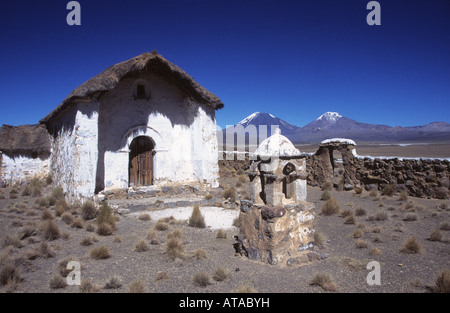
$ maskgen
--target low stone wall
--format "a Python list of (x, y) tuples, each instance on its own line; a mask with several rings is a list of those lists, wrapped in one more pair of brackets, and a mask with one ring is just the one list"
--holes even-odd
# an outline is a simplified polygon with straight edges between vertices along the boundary
[(395, 158), (389, 159), (373, 158), (357, 158), (355, 173), (356, 182), (364, 184), (366, 189), (376, 188), (381, 190), (385, 185), (389, 184), (396, 185), (398, 191), (408, 191), (408, 194), (417, 197), (427, 197), (443, 199), (448, 199), (450, 183), (449, 177), (450, 167), (450, 163), (448, 160), (432, 159), (401, 159)]
[[(395, 185), (398, 192), (407, 191), (409, 196), (448, 199), (450, 192), (450, 161), (446, 159), (404, 158), (373, 158), (357, 156), (355, 146), (351, 145), (333, 143), (319, 148), (315, 154), (306, 157), (306, 171), (310, 173), (307, 179), (309, 186), (322, 186), (324, 182), (336, 180), (336, 169), (343, 171), (339, 178), (343, 180), (343, 189), (350, 190), (356, 187), (363, 188), (367, 190), (374, 189), (382, 190), (387, 185)], [(247, 171), (250, 165), (248, 155), (245, 160), (229, 160), (219, 161), (220, 172), (227, 171), (225, 168), (235, 171)], [(342, 156), (342, 163), (337, 164), (333, 157), (333, 150), (338, 150)]]

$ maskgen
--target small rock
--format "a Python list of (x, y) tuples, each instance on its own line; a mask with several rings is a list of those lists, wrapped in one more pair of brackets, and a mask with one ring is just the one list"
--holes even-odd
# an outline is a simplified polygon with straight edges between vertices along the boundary
[(128, 209), (120, 208), (122, 209), (118, 209), (117, 212), (117, 213), (121, 215), (128, 214), (130, 213), (130, 210)]

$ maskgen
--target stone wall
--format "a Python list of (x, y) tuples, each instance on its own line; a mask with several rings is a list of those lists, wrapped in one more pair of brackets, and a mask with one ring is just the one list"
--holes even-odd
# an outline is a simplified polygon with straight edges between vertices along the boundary
[[(396, 186), (398, 192), (407, 191), (410, 196), (448, 199), (450, 192), (450, 160), (446, 159), (397, 158), (372, 158), (357, 156), (354, 145), (334, 144), (334, 149), (329, 146), (319, 148), (316, 153), (306, 158), (306, 169), (309, 173), (308, 184), (312, 186), (319, 186), (328, 181), (336, 181), (336, 171), (341, 171), (339, 179), (343, 179), (343, 189), (350, 190), (357, 187), (369, 190), (375, 188), (381, 191), (388, 183)], [(227, 160), (219, 161), (220, 172), (224, 171), (224, 168), (231, 168), (237, 171), (241, 169), (246, 172), (249, 168), (250, 162), (247, 155), (246, 160)], [(336, 163), (333, 159), (333, 149), (338, 150), (342, 156), (342, 163)]]

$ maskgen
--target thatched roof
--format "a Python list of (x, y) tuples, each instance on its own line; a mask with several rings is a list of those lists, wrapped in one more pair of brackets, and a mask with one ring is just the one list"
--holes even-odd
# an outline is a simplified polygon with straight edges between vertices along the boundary
[(161, 75), (167, 80), (180, 88), (189, 95), (201, 103), (206, 104), (215, 109), (219, 109), (224, 106), (219, 98), (201, 86), (190, 76), (180, 68), (165, 59), (156, 52), (144, 53), (131, 59), (117, 64), (110, 67), (101, 73), (87, 81), (74, 90), (47, 116), (39, 122), (46, 123), (53, 117), (70, 105), (74, 100), (83, 99), (94, 99), (98, 98), (108, 91), (112, 89), (124, 78), (132, 76), (144, 71)]
[(30, 125), (12, 126), (3, 124), (0, 130), (0, 150), (6, 155), (31, 155), (35, 154), (37, 156), (50, 153), (51, 147), (50, 138), (45, 126), (41, 124)]

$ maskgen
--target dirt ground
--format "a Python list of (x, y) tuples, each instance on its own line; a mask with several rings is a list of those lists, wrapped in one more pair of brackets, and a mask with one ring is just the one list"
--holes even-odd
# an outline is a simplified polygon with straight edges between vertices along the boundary
[[(51, 184), (42, 188), (42, 196), (22, 196), (24, 185), (0, 189), (0, 243), (1, 267), (12, 264), (16, 272), (16, 279), (7, 281), (0, 288), (0, 292), (126, 292), (138, 282), (142, 285), (137, 290), (168, 293), (187, 292), (239, 292), (245, 290), (267, 293), (313, 293), (328, 292), (318, 286), (312, 286), (311, 282), (317, 273), (329, 274), (337, 287), (337, 292), (382, 292), (391, 293), (416, 292), (421, 293), (430, 291), (439, 272), (450, 267), (450, 247), (449, 243), (450, 203), (443, 200), (412, 198), (400, 201), (398, 193), (390, 197), (370, 194), (364, 190), (359, 196), (353, 191), (331, 191), (331, 196), (338, 200), (341, 212), (330, 216), (321, 215), (321, 208), (325, 201), (321, 200), (323, 191), (316, 187), (308, 187), (308, 200), (315, 203), (315, 228), (324, 238), (319, 250), (327, 258), (298, 266), (270, 265), (250, 260), (236, 253), (234, 246), (239, 228), (233, 227), (226, 230), (226, 238), (217, 238), (218, 230), (191, 227), (184, 221), (171, 221), (167, 230), (155, 231), (156, 220), (138, 219), (139, 214), (117, 216), (116, 229), (112, 235), (104, 236), (97, 234), (95, 221), (81, 221), (80, 208), (68, 208), (68, 212), (77, 219), (82, 228), (75, 228), (65, 223), (60, 216), (56, 216), (55, 206), (49, 206), (50, 216), (60, 230), (61, 237), (54, 240), (44, 239), (42, 227), (47, 210), (40, 199), (50, 195), (54, 188)], [(59, 275), (60, 261), (77, 260), (81, 266), (82, 287), (74, 285), (56, 289), (51, 289), (51, 279)], [(166, 252), (167, 235), (176, 229), (181, 231), (185, 257), (172, 259)], [(368, 286), (366, 278), (370, 271), (366, 267), (371, 260), (380, 263), (381, 285)], [(236, 186), (238, 196), (245, 193), (248, 183), (238, 183), (239, 175), (231, 175), (220, 180), (223, 187)], [(108, 247), (111, 256), (106, 259), (95, 259), (90, 256), (90, 249), (101, 246)], [(407, 253), (401, 251), (406, 241), (413, 236), (420, 245), (419, 253)], [(146, 201), (155, 204), (155, 198), (139, 199), (144, 214), (158, 210), (154, 205), (145, 206)], [(213, 277), (218, 267), (223, 267), (229, 276), (220, 282)], [(210, 281), (203, 286), (193, 281), (193, 277), (199, 273), (204, 273)], [(113, 277), (119, 278), (118, 288), (105, 290), (105, 284)], [(147, 244), (147, 251), (135, 252), (135, 246), (141, 239)], [(355, 219), (354, 224), (346, 224), (343, 215), (353, 212)], [(437, 242), (429, 239), (434, 231), (442, 236)], [(223, 202), (220, 189), (214, 195), (217, 201)], [(148, 237), (149, 231), (153, 231), (153, 244)], [(356, 231), (361, 230), (361, 238), (355, 238)], [(83, 240), (91, 245), (80, 245)], [(50, 253), (45, 252), (45, 244)]]

